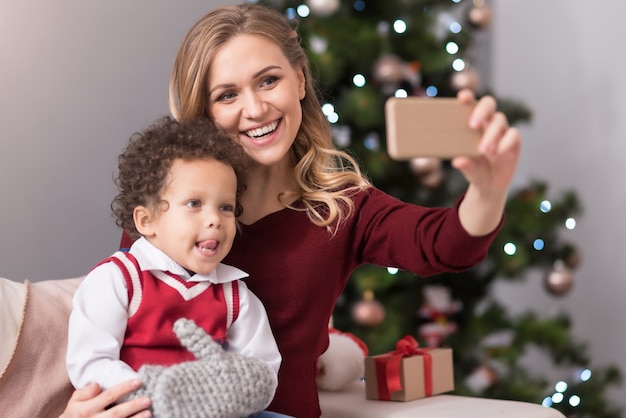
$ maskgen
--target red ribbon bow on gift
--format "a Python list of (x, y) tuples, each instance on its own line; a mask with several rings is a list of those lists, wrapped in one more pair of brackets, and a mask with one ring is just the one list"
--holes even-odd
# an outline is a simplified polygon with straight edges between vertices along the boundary
[(376, 367), (377, 384), (380, 400), (391, 400), (391, 393), (402, 390), (402, 383), (400, 377), (401, 362), (404, 357), (410, 357), (415, 355), (419, 355), (423, 356), (425, 393), (427, 397), (432, 395), (432, 359), (429, 353), (430, 348), (420, 348), (416, 340), (412, 336), (408, 335), (397, 342), (395, 351), (376, 357), (375, 361)]

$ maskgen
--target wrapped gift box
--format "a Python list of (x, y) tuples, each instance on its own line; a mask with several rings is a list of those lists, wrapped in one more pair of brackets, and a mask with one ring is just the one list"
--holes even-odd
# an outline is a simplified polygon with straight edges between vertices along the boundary
[(445, 348), (419, 348), (416, 341), (408, 335), (397, 343), (395, 351), (375, 356), (365, 357), (365, 376), (366, 398), (372, 400), (408, 401), (426, 397), (454, 390), (454, 384), (452, 350)]

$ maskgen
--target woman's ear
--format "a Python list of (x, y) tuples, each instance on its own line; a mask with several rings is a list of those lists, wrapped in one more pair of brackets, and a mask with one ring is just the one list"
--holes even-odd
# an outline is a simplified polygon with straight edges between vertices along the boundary
[(299, 100), (303, 100), (305, 98), (306, 94), (306, 79), (304, 73), (304, 72), (301, 68), (298, 72), (298, 84), (299, 96)]
[(149, 237), (155, 234), (154, 228), (154, 224), (153, 220), (154, 216), (153, 211), (144, 206), (137, 206), (133, 212), (133, 219), (137, 230), (142, 236)]

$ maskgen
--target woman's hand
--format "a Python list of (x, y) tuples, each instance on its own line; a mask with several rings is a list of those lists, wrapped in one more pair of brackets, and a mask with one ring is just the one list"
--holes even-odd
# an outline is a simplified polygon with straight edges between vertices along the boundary
[[(490, 96), (485, 96), (478, 101), (470, 116), (469, 127), (483, 131), (479, 146), (481, 154), (479, 157), (457, 157), (452, 160), (452, 166), (461, 171), (469, 183), (469, 188), (459, 210), (460, 222), (470, 235), (484, 235), (493, 231), (500, 222), (506, 201), (507, 192), (515, 173), (521, 150), (521, 136), (518, 130), (509, 126), (506, 116), (497, 110), (496, 100)], [(461, 90), (458, 94), (457, 99), (465, 103), (469, 103), (475, 100), (473, 92), (469, 90)]]
[(141, 386), (141, 380), (131, 380), (114, 386), (102, 392), (98, 384), (93, 383), (75, 391), (72, 395), (65, 410), (59, 418), (85, 418), (89, 417), (108, 418), (147, 418), (153, 416), (148, 409), (151, 403), (149, 398), (145, 397), (135, 399), (118, 404), (106, 410), (106, 408), (136, 390)]

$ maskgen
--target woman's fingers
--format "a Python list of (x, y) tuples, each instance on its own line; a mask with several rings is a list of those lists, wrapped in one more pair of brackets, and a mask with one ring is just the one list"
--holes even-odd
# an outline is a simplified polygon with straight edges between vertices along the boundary
[[(497, 191), (508, 186), (512, 178), (519, 157), (521, 145), (521, 136), (518, 130), (510, 127), (506, 115), (497, 110), (497, 102), (493, 96), (485, 96), (477, 101), (470, 115), (468, 123), (470, 128), (480, 130), (481, 136), (479, 147), (481, 155), (477, 157), (456, 157), (452, 159), (452, 166), (461, 171), (469, 182), (474, 184), (485, 191)], [(473, 91), (466, 89), (457, 92), (457, 99), (464, 103), (471, 103), (476, 100)]]
[(149, 411), (143, 411), (139, 413), (131, 416), (130, 418), (151, 418), (152, 416), (151, 412)]
[(485, 129), (491, 121), (497, 109), (497, 103), (495, 99), (491, 96), (485, 96), (478, 101), (475, 106), (471, 113), (469, 123), (470, 128), (475, 129)]
[(93, 383), (75, 391), (72, 395), (64, 412), (61, 418), (87, 417), (116, 418), (125, 418), (129, 417), (140, 418), (146, 418), (151, 417), (151, 413), (148, 409), (151, 403), (149, 398), (143, 397), (120, 403), (106, 410), (106, 408), (138, 389), (141, 385), (141, 381), (137, 379), (121, 383), (101, 392), (98, 384)]
[(137, 379), (133, 379), (116, 385), (101, 392), (99, 395), (94, 398), (94, 403), (98, 408), (103, 409), (110, 405), (111, 405), (136, 390), (141, 386), (141, 381)]
[(484, 130), (480, 143), (480, 150), (482, 154), (488, 157), (492, 157), (498, 152), (499, 144), (509, 128), (508, 121), (505, 115), (501, 112), (497, 112), (492, 115), (490, 120)]
[(146, 396), (121, 403), (107, 410), (105, 415), (102, 417), (111, 418), (125, 418), (129, 417), (136, 418), (148, 418), (152, 416), (151, 412), (147, 409), (150, 407), (150, 400)]
[(457, 92), (457, 99), (463, 103), (470, 103), (475, 101), (475, 96), (474, 92), (470, 89), (463, 89)]
[(82, 388), (75, 390), (72, 394), (69, 402), (71, 403), (76, 402), (85, 401), (93, 398), (99, 393), (100, 389), (99, 385), (95, 383), (92, 383)]

